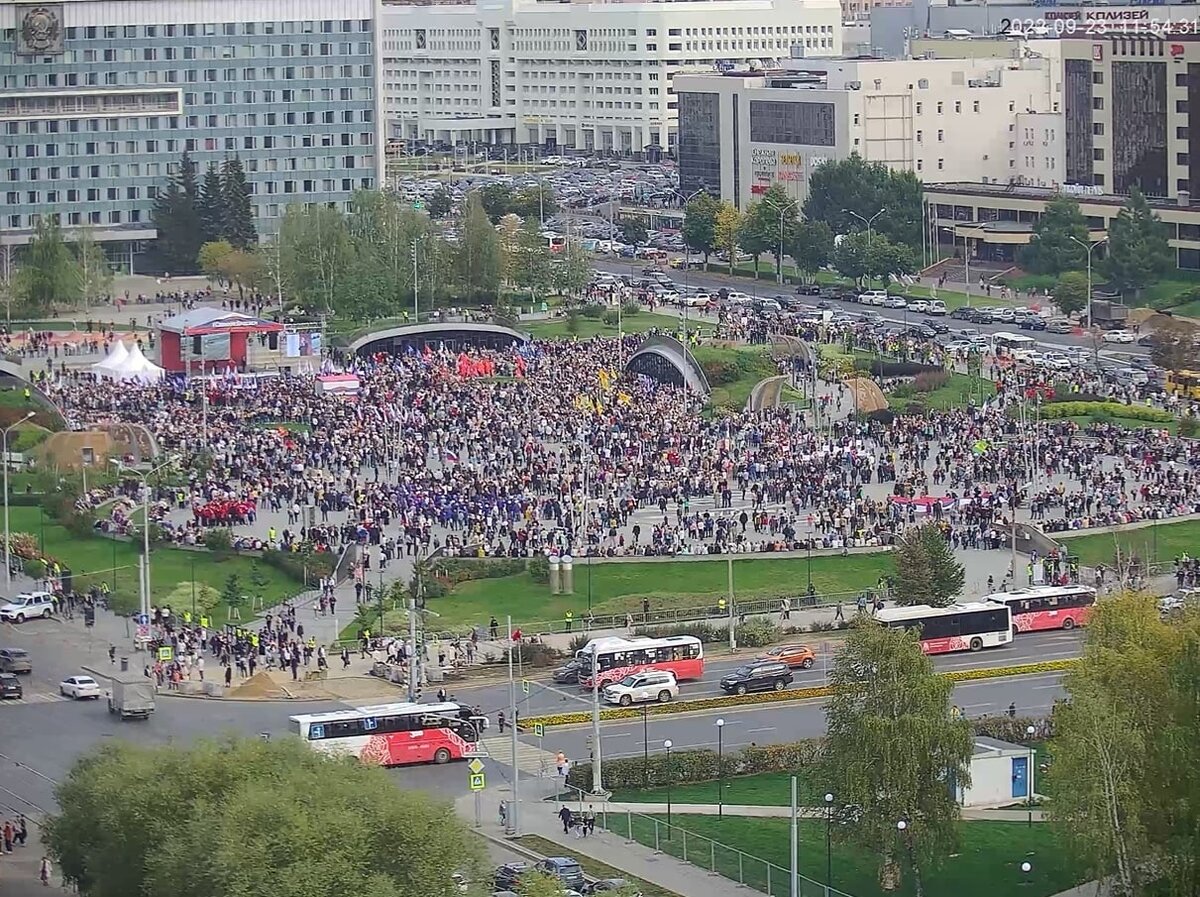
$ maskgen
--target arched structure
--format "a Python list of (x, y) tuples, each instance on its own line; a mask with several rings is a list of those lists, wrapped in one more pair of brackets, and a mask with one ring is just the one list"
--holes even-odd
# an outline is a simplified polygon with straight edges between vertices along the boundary
[(654, 335), (647, 338), (630, 357), (625, 366), (626, 373), (645, 375), (658, 382), (683, 387), (707, 399), (711, 394), (711, 389), (702, 367), (680, 341), (665, 335)]
[(363, 356), (373, 355), (380, 352), (396, 354), (412, 349), (419, 350), (428, 345), (434, 348), (445, 346), (453, 350), (476, 347), (494, 349), (504, 348), (525, 343), (530, 339), (528, 335), (499, 323), (458, 322), (413, 324), (383, 329), (357, 338), (348, 347), (348, 351)]

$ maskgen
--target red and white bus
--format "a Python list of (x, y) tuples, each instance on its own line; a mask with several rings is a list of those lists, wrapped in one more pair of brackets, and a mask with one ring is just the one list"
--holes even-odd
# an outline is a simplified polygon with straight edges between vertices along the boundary
[(875, 616), (878, 621), (892, 628), (919, 629), (922, 649), (925, 654), (934, 654), (968, 650), (973, 651), (1010, 644), (1012, 637), (1012, 615), (1006, 606), (989, 602), (971, 602), (940, 608), (924, 605), (888, 608), (879, 611)]
[(451, 760), (486, 755), (480, 738), (487, 721), (472, 715), (470, 710), (454, 703), (393, 703), (290, 717), (291, 731), (307, 741), (314, 750), (345, 756), (353, 756), (368, 764), (392, 766), (422, 763), (445, 763)]
[(1096, 589), (1085, 585), (1073, 584), (1064, 586), (1043, 585), (987, 595), (984, 601), (1006, 605), (1011, 610), (1014, 633), (1059, 629), (1070, 630), (1087, 623), (1096, 602)]
[(576, 655), (581, 662), (579, 681), (580, 687), (593, 688), (593, 668), (598, 670), (599, 687), (619, 681), (628, 675), (649, 669), (673, 671), (678, 681), (702, 678), (704, 670), (703, 647), (700, 639), (692, 636), (674, 636), (663, 638), (643, 638), (617, 643), (600, 640), (592, 647), (586, 647)]

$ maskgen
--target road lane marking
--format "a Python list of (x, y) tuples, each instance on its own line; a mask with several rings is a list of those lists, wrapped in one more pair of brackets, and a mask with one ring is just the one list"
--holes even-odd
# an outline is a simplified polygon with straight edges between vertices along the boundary
[(776, 727), (761, 727), (745, 730), (746, 734), (750, 734), (758, 732), (767, 732), (776, 731)]

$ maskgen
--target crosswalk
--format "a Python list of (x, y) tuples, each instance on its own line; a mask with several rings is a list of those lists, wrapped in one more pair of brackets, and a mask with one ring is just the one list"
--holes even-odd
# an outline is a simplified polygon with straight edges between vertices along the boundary
[(33, 693), (26, 693), (22, 699), (8, 699), (0, 700), (0, 710), (27, 705), (57, 703), (71, 700), (55, 692), (37, 692)]
[[(555, 777), (555, 754), (518, 740), (516, 756), (516, 767), (523, 773), (545, 777)], [(496, 762), (510, 767), (514, 767), (511, 739), (507, 734), (503, 736), (489, 736), (482, 740), (490, 758)]]

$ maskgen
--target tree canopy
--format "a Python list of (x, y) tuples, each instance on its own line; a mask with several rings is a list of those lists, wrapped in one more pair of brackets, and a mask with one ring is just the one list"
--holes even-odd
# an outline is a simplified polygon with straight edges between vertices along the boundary
[(67, 881), (77, 886), (83, 897), (131, 897), (170, 893), (179, 897), (344, 897), (458, 897), (451, 873), (460, 869), (479, 881), (480, 859), (474, 839), (448, 808), (419, 791), (397, 788), (382, 770), (319, 755), (297, 740), (244, 739), (202, 743), (194, 747), (145, 747), (122, 741), (107, 745), (79, 760), (55, 791), (60, 812), (47, 823), (46, 842)]
[(1071, 314), (1082, 311), (1087, 306), (1088, 292), (1088, 282), (1085, 274), (1077, 271), (1068, 271), (1059, 275), (1053, 290), (1053, 301), (1064, 314)]
[(896, 573), (896, 599), (899, 604), (908, 605), (928, 604), (934, 606), (948, 606), (961, 593), (965, 582), (964, 568), (955, 558), (938, 523), (931, 522), (907, 529), (897, 541), (895, 549)]
[(1161, 617), (1153, 597), (1128, 594), (1098, 602), (1090, 617), (1083, 657), (1063, 681), (1069, 699), (1056, 707), (1053, 715), (1055, 735), (1049, 747), (1053, 760), (1046, 774), (1055, 798), (1049, 806), (1052, 823), (1061, 829), (1064, 848), (1076, 855), (1096, 878), (1112, 877), (1114, 893), (1135, 897), (1152, 894), (1179, 897), (1196, 894), (1200, 884), (1200, 767), (1195, 758), (1200, 739), (1200, 611), (1194, 606), (1180, 610), (1168, 621)]
[(896, 172), (880, 162), (866, 162), (858, 153), (842, 160), (829, 160), (816, 167), (811, 173), (808, 196), (803, 206), (803, 216), (809, 221), (824, 221), (836, 235), (841, 235), (867, 229), (866, 221), (874, 218), (872, 233), (885, 235), (891, 242), (904, 244), (917, 252), (922, 244), (922, 184), (913, 172)]
[(65, 242), (58, 224), (46, 214), (40, 218), (30, 242), (20, 253), (14, 288), (15, 295), (28, 305), (31, 310), (44, 311), (57, 301), (74, 301), (81, 296), (81, 273), (78, 263)]
[(792, 235), (792, 240), (787, 249), (788, 254), (793, 260), (800, 273), (811, 276), (827, 265), (831, 263), (834, 252), (834, 236), (828, 225), (822, 221), (801, 220), (797, 222)]
[(1108, 229), (1108, 242), (1102, 268), (1112, 285), (1123, 291), (1137, 291), (1157, 281), (1175, 265), (1175, 254), (1168, 242), (1170, 229), (1151, 209), (1144, 195), (1135, 187)]
[(1033, 228), (1033, 233), (1030, 243), (1019, 254), (1020, 263), (1032, 273), (1054, 275), (1085, 267), (1087, 260), (1088, 227), (1077, 200), (1070, 197), (1060, 196), (1049, 202)]
[(706, 264), (709, 255), (716, 251), (716, 220), (721, 207), (721, 202), (706, 192), (700, 192), (686, 204), (684, 221), (682, 227), (682, 239), (690, 251), (704, 256)]
[[(844, 825), (834, 827), (835, 836), (858, 845), (881, 858), (881, 879), (896, 874), (898, 866), (911, 863), (912, 874), (946, 856), (955, 842), (959, 808), (948, 782), (969, 785), (969, 765), (974, 741), (970, 722), (951, 715), (950, 698), (954, 683), (936, 673), (929, 658), (922, 653), (916, 631), (883, 627), (865, 617), (853, 625), (844, 647), (835, 656), (829, 682), (834, 692), (826, 708), (827, 735), (823, 761), (826, 780), (838, 806), (857, 808)], [(899, 821), (907, 823), (904, 834), (897, 829)]]

